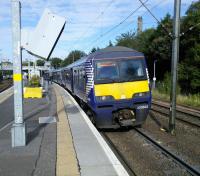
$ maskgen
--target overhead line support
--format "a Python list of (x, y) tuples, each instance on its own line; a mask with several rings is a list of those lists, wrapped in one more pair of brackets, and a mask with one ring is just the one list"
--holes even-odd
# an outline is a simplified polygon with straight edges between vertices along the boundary
[(176, 92), (177, 86), (177, 71), (178, 67), (179, 51), (179, 47), (180, 29), (180, 10), (181, 0), (175, 0), (174, 3), (174, 14), (173, 31), (173, 35), (172, 52), (171, 71), (171, 85), (170, 104), (170, 108), (169, 127), (169, 132), (172, 134), (176, 133), (175, 132), (175, 128), (176, 110), (176, 96), (177, 90)]
[(22, 61), (21, 39), (21, 5), (19, 1), (17, 0), (11, 0), (12, 14), (12, 33), (13, 63), (13, 71), (14, 91), (14, 122), (12, 126), (11, 132), (12, 138), (12, 147), (25, 146), (26, 144), (26, 130), (25, 123), (23, 119), (23, 90)]

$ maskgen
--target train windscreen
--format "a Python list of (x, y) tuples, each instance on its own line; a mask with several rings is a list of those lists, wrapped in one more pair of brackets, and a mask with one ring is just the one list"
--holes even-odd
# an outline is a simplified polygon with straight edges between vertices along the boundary
[(125, 59), (127, 60), (122, 59), (121, 60), (109, 61), (97, 61), (96, 64), (96, 68), (95, 83), (103, 83), (122, 82), (127, 82), (132, 81), (148, 79), (146, 77), (144, 64), (144, 60), (142, 59)]

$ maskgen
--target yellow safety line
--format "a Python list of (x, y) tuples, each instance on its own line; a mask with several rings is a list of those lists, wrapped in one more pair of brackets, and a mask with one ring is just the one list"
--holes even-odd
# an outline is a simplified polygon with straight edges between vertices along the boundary
[(22, 81), (22, 74), (13, 74), (13, 80), (16, 81)]
[(62, 98), (62, 97), (60, 94), (57, 86), (55, 87), (54, 85), (54, 89), (56, 93), (57, 101), (57, 114), (58, 118), (57, 127), (57, 155), (56, 172), (56, 176), (80, 176), (80, 174), (78, 166), (78, 162), (76, 156), (75, 149), (74, 149), (72, 137), (70, 128), (67, 116), (65, 111), (64, 104)]

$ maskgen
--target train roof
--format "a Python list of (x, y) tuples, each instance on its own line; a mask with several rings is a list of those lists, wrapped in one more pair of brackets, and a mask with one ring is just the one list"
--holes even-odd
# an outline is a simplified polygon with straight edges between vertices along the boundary
[(103, 49), (101, 49), (95, 52), (97, 53), (112, 52), (117, 52), (115, 51), (120, 52), (128, 52), (126, 51), (131, 52), (139, 52), (133, 49), (121, 46), (116, 46), (114, 47), (107, 47)]
[(85, 56), (83, 57), (71, 64), (63, 68), (64, 69), (68, 69), (72, 68), (77, 65), (80, 65), (86, 62), (87, 58), (87, 56)]
[(140, 56), (144, 57), (144, 54), (133, 49), (125, 47), (120, 46), (117, 46), (113, 47), (107, 47), (103, 49), (101, 49), (95, 52), (90, 54), (87, 56), (85, 56), (71, 64), (61, 69), (63, 70), (73, 68), (75, 66), (81, 65), (85, 63), (87, 61), (92, 59), (96, 60), (97, 59), (105, 59), (109, 58), (124, 57), (129, 57)]
[(113, 47), (107, 47), (103, 49), (97, 51), (89, 55), (88, 54), (88, 59), (95, 59), (93, 60), (107, 58), (126, 57), (139, 56), (144, 56), (144, 54), (133, 49), (125, 47), (120, 46), (117, 46)]

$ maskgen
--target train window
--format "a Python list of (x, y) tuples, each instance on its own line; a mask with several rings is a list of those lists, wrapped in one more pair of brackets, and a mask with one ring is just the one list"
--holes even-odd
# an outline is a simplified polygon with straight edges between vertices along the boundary
[(77, 75), (77, 70), (74, 70), (74, 83), (76, 86), (78, 82)]
[(120, 61), (120, 78), (121, 80), (125, 80), (129, 81), (143, 78), (145, 77), (144, 64), (143, 60), (138, 60), (132, 59), (134, 60), (124, 60)]
[(80, 70), (77, 70), (77, 85), (79, 85), (79, 78)]
[(97, 68), (96, 77), (97, 79), (101, 80), (110, 79), (114, 79), (119, 78), (119, 71), (118, 67), (117, 62), (105, 61), (107, 62), (101, 62), (97, 63), (96, 68)]
[(79, 88), (81, 85), (81, 80), (82, 82), (81, 77), (81, 73), (82, 75), (81, 70), (79, 70), (79, 76), (78, 74), (79, 82)]
[(98, 61), (96, 64), (95, 79), (95, 83), (104, 83), (121, 82), (137, 80), (142, 80), (147, 79), (146, 76), (145, 71), (144, 60), (142, 59), (123, 59), (122, 57), (122, 59), (115, 61)]
[(84, 74), (85, 76), (85, 73), (83, 69), (82, 68), (79, 72), (79, 86), (82, 87), (86, 87), (84, 85), (85, 79)]
[(66, 80), (70, 79), (70, 73), (66, 72), (65, 75)]

